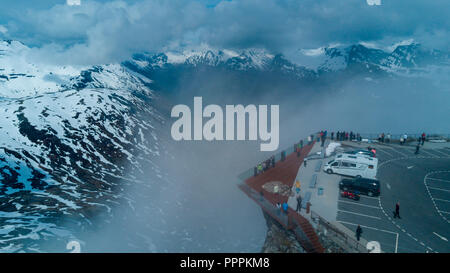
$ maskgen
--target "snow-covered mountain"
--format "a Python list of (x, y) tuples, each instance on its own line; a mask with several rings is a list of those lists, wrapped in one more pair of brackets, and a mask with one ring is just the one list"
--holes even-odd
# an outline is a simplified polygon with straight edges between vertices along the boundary
[(64, 89), (64, 84), (69, 82), (71, 77), (78, 76), (81, 68), (77, 68), (66, 66), (56, 66), (31, 63), (27, 58), (28, 54), (30, 53), (31, 49), (20, 42), (7, 40), (9, 41), (0, 41), (0, 97), (14, 98), (19, 97), (32, 96), (47, 92), (52, 92)]
[(253, 49), (237, 51), (221, 49), (222, 50), (213, 49), (193, 50), (178, 52), (135, 54), (131, 60), (124, 62), (124, 65), (134, 71), (147, 75), (151, 75), (153, 71), (169, 70), (175, 68), (181, 69), (197, 67), (211, 67), (236, 71), (251, 71), (276, 72), (302, 79), (317, 79), (321, 74), (342, 71), (347, 71), (353, 73), (377, 73), (382, 75), (388, 73), (407, 75), (413, 73), (433, 73), (433, 68), (438, 67), (450, 68), (449, 53), (436, 50), (428, 50), (418, 44), (412, 43), (407, 45), (399, 45), (392, 51), (368, 47), (362, 44), (347, 46), (324, 47), (316, 57), (321, 59), (319, 66), (312, 68), (289, 60), (282, 54), (274, 54), (262, 49)]
[[(135, 54), (132, 59), (121, 64), (101, 64), (90, 67), (61, 66), (30, 62), (28, 56), (31, 49), (17, 41), (2, 41), (0, 45), (0, 213), (0, 251), (41, 251), (40, 244), (44, 241), (75, 236), (72, 229), (66, 228), (68, 222), (81, 229), (89, 225), (98, 214), (109, 214), (118, 206), (132, 206), (132, 202), (123, 189), (127, 183), (138, 183), (136, 175), (151, 169), (153, 183), (147, 186), (163, 185), (170, 189), (170, 179), (158, 163), (166, 150), (161, 130), (167, 118), (159, 107), (159, 94), (152, 89), (155, 73), (171, 74), (175, 70), (211, 68), (254, 75), (255, 79), (261, 78), (260, 72), (281, 75), (294, 79), (320, 81), (323, 74), (356, 73), (388, 74), (430, 72), (430, 67), (449, 67), (449, 54), (435, 50), (427, 50), (416, 44), (398, 46), (391, 52), (359, 45), (323, 49), (324, 63), (314, 70), (293, 62), (281, 54), (273, 54), (265, 50), (253, 49), (239, 51), (223, 49)], [(163, 208), (148, 202), (156, 214), (164, 214)], [(162, 224), (161, 230), (167, 228)]]
[(0, 250), (5, 251), (39, 251), (43, 241), (74, 237), (72, 231), (62, 227), (63, 222), (70, 222), (80, 230), (89, 225), (96, 216), (110, 213), (114, 207), (129, 202), (122, 192), (127, 182), (136, 183), (136, 176), (145, 170), (152, 169), (155, 181), (164, 179), (157, 163), (161, 155), (160, 130), (166, 119), (154, 105), (157, 95), (147, 87), (149, 80), (130, 71), (119, 65), (103, 65), (80, 71), (72, 67), (43, 66), (27, 63), (23, 57), (28, 48), (18, 42), (6, 41), (1, 43), (0, 68), (1, 77), (0, 86), (0, 212)]
[(195, 50), (179, 52), (171, 52), (152, 54), (135, 54), (131, 60), (124, 62), (124, 65), (136, 72), (145, 74), (157, 70), (170, 69), (176, 67), (181, 68), (212, 67), (237, 71), (246, 71), (279, 72), (300, 78), (316, 77), (315, 72), (300, 65), (295, 64), (286, 59), (282, 54), (274, 54), (262, 49), (253, 49), (243, 50), (239, 52), (232, 50), (220, 49), (222, 50), (210, 49), (204, 50)]
[(415, 43), (405, 45), (399, 45), (391, 52), (380, 49), (367, 47), (361, 44), (353, 45), (346, 47), (331, 47), (322, 49), (325, 57), (323, 64), (318, 67), (318, 71), (322, 73), (331, 72), (342, 70), (359, 68), (366, 72), (374, 73), (377, 72), (385, 72), (406, 74), (413, 73), (418, 71), (425, 72), (437, 66), (446, 68), (450, 67), (450, 54), (442, 51), (426, 49), (420, 45)]

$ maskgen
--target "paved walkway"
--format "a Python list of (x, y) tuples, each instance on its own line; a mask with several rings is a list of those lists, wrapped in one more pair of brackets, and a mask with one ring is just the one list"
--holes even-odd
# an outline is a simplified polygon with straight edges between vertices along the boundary
[[(299, 169), (304, 159), (310, 152), (314, 145), (314, 143), (303, 147), (299, 157), (296, 152), (289, 154), (284, 161), (278, 161), (274, 168), (269, 169), (263, 173), (251, 177), (245, 180), (245, 183), (239, 186), (247, 195), (260, 205), (262, 209), (286, 228), (286, 229), (291, 230), (295, 233), (297, 238), (306, 251), (322, 253), (324, 250), (313, 227), (307, 219), (298, 214), (291, 208), (288, 209), (288, 213), (282, 213), (275, 205), (279, 202), (280, 204), (287, 201), (291, 193), (290, 189), (292, 188)], [(287, 190), (276, 193), (270, 190), (271, 188), (266, 186), (274, 182), (283, 187)]]
[[(330, 175), (323, 172), (323, 165), (331, 159), (330, 157), (327, 158), (323, 158), (317, 153), (321, 153), (322, 149), (318, 141), (311, 150), (308, 156), (309, 160), (307, 160), (307, 166), (302, 165), (297, 172), (296, 180), (300, 181), (301, 187), (300, 195), (304, 198), (307, 192), (311, 192), (311, 197), (310, 201), (311, 205), (310, 209), (316, 212), (329, 221), (335, 221), (337, 214), (337, 202), (339, 194), (338, 183), (341, 177), (337, 175)], [(291, 196), (288, 202), (289, 206), (295, 210), (297, 206), (296, 196)], [(314, 188), (310, 188), (310, 182), (313, 176), (313, 175), (317, 175), (317, 182)], [(321, 168), (316, 172), (316, 166), (319, 161), (321, 162)], [(301, 213), (303, 216), (307, 216), (305, 209), (302, 209)], [(331, 142), (328, 138), (324, 146), (325, 148)], [(323, 189), (321, 196), (318, 191), (319, 187)], [(295, 193), (295, 182), (292, 189)]]

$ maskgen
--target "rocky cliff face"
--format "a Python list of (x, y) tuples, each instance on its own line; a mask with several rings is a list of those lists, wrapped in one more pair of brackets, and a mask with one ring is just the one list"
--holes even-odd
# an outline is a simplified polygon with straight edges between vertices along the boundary
[[(269, 215), (267, 213), (263, 212), (268, 228), (265, 242), (261, 250), (262, 253), (306, 253), (305, 249), (303, 249), (293, 232), (287, 230)], [(325, 250), (325, 253), (346, 253), (345, 249), (340, 245), (333, 240), (330, 236), (332, 236), (328, 231), (328, 233), (322, 228), (317, 228), (316, 232), (319, 238), (321, 244)]]
[(263, 253), (305, 253), (305, 251), (297, 240), (294, 233), (285, 229), (275, 220), (269, 215), (263, 212), (265, 217), (268, 229), (266, 239), (261, 251)]

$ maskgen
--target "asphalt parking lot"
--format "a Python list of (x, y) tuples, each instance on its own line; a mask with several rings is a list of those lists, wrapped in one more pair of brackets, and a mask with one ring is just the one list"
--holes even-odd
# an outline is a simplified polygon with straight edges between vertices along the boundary
[[(414, 154), (415, 146), (401, 146), (397, 144), (369, 144), (365, 143), (357, 144), (350, 144), (355, 148), (365, 148), (369, 145), (376, 148), (379, 161), (378, 172), (377, 176), (380, 181), (381, 193), (380, 197), (370, 197), (362, 195), (360, 201), (354, 201), (346, 198), (338, 197), (338, 208), (337, 221), (352, 230), (356, 230), (357, 224), (361, 225), (363, 232), (362, 237), (369, 241), (378, 241), (383, 252), (450, 252), (450, 149), (445, 147), (427, 147), (428, 142), (421, 148), (418, 155)], [(393, 219), (393, 212), (396, 202), (400, 202), (400, 213), (401, 219)], [(353, 149), (347, 145), (346, 149)]]

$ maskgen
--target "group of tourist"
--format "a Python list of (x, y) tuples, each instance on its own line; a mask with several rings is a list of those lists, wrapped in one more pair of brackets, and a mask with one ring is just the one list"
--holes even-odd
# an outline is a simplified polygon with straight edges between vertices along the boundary
[[(275, 167), (276, 161), (275, 162), (275, 157), (273, 154), (271, 157), (264, 161), (258, 164), (254, 167), (254, 176), (256, 176), (266, 171), (270, 168), (271, 168)], [(296, 152), (298, 158), (299, 157), (300, 157), (302, 149), (304, 144), (303, 140), (298, 141), (300, 142), (294, 144), (294, 152)], [(281, 154), (281, 161), (284, 161), (286, 158), (286, 151), (282, 151)], [(309, 145), (312, 141), (312, 135), (308, 137), (308, 143)]]
[(270, 168), (273, 167), (271, 168), (275, 167), (275, 157), (274, 155), (272, 156), (266, 160), (260, 163), (256, 166), (254, 168), (254, 176), (258, 176), (257, 175), (262, 173), (266, 171)]
[(337, 132), (336, 133), (336, 139), (334, 136), (334, 132), (331, 133), (331, 140), (337, 139), (335, 140), (340, 141), (352, 141), (356, 140), (357, 141), (361, 141), (362, 138), (360, 134), (359, 133), (355, 133), (351, 131), (349, 132), (343, 131), (339, 131)]
[(378, 141), (382, 143), (390, 143), (391, 138), (391, 134), (388, 133), (386, 136), (384, 133), (381, 133), (378, 138)]

